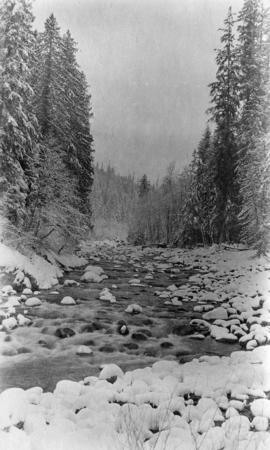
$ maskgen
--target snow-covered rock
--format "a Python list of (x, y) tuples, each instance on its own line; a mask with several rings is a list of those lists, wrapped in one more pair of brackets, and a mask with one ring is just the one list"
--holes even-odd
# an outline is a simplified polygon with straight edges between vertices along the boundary
[(115, 303), (116, 301), (116, 299), (114, 295), (110, 292), (108, 288), (104, 288), (101, 292), (99, 297), (101, 301), (102, 300), (109, 301), (111, 303)]
[(232, 342), (237, 342), (238, 340), (238, 339), (234, 334), (227, 332), (229, 331), (225, 328), (214, 325), (212, 325), (211, 328), (211, 336), (217, 340), (217, 341)]
[(99, 275), (98, 273), (91, 271), (87, 271), (81, 276), (80, 280), (85, 282), (89, 282), (98, 283), (102, 282), (106, 277), (105, 275)]
[(21, 326), (26, 326), (30, 325), (31, 321), (30, 319), (25, 317), (24, 315), (20, 314), (18, 314), (17, 317), (18, 325)]
[(93, 353), (93, 350), (90, 348), (84, 345), (81, 345), (77, 348), (76, 353), (79, 355), (89, 355)]
[(11, 295), (10, 297), (9, 295), (7, 302), (5, 303), (5, 307), (13, 307), (20, 306), (20, 298), (19, 296)]
[[(3, 286), (1, 290), (1, 293), (3, 296), (7, 296), (12, 294), (16, 294), (16, 292), (11, 285), (7, 285)], [(0, 248), (1, 250), (1, 246)]]
[(70, 296), (67, 296), (63, 298), (60, 303), (63, 305), (76, 305), (76, 301)]
[(35, 297), (31, 297), (26, 300), (25, 305), (29, 307), (40, 306), (41, 304), (41, 300), (39, 298)]
[(266, 417), (260, 416), (255, 416), (252, 422), (252, 426), (258, 431), (267, 431), (269, 424), (268, 420)]
[(84, 270), (84, 272), (89, 272), (96, 273), (98, 275), (102, 275), (104, 272), (103, 268), (99, 266), (92, 265), (88, 265)]
[(268, 419), (270, 419), (270, 400), (266, 399), (255, 399), (250, 405), (250, 407), (251, 411), (254, 416), (260, 416), (265, 417)]
[(121, 368), (115, 364), (107, 364), (103, 366), (101, 371), (99, 375), (99, 379), (104, 380), (110, 379), (110, 378), (114, 377), (118, 377), (122, 378), (124, 375), (124, 374)]
[(66, 287), (75, 286), (79, 286), (79, 283), (76, 281), (71, 279), (67, 279), (65, 280), (63, 285)]
[(28, 288), (24, 288), (22, 292), (23, 295), (31, 295), (32, 293), (32, 289), (27, 287)]
[(228, 319), (228, 315), (227, 310), (223, 307), (218, 307), (214, 309), (203, 314), (203, 320), (213, 320), (220, 319), (224, 320)]
[(126, 313), (135, 314), (142, 313), (143, 310), (141, 306), (137, 304), (130, 304), (132, 305), (128, 305), (128, 306), (125, 310)]
[(4, 319), (2, 322), (2, 326), (4, 330), (8, 331), (13, 329), (17, 327), (18, 323), (15, 317), (11, 317)]

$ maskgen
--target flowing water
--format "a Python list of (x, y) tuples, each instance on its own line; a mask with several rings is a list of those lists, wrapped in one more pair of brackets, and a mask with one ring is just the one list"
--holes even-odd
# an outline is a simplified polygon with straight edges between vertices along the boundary
[[(89, 375), (97, 375), (101, 364), (114, 362), (125, 370), (132, 369), (149, 365), (159, 359), (174, 359), (184, 362), (205, 354), (216, 355), (228, 355), (233, 351), (239, 349), (239, 344), (220, 343), (208, 336), (200, 341), (190, 337), (194, 332), (189, 325), (192, 318), (201, 318), (201, 313), (193, 312), (194, 302), (186, 300), (180, 307), (167, 304), (165, 299), (155, 295), (155, 291), (161, 291), (174, 284), (178, 287), (188, 284), (188, 278), (199, 270), (194, 267), (186, 267), (177, 263), (161, 267), (167, 261), (157, 251), (142, 253), (138, 256), (134, 255), (133, 250), (125, 246), (100, 255), (98, 263), (89, 259), (89, 263), (101, 266), (109, 278), (100, 283), (80, 283), (82, 269), (66, 272), (61, 284), (66, 278), (80, 282), (79, 286), (69, 287), (57, 286), (50, 290), (41, 292), (38, 296), (42, 301), (42, 306), (29, 308), (26, 316), (32, 319), (32, 325), (28, 327), (20, 327), (8, 332), (0, 332), (0, 343), (3, 350), (0, 359), (0, 390), (15, 386), (26, 388), (37, 385), (51, 391), (59, 379), (80, 380)], [(107, 286), (116, 297), (116, 303), (99, 300), (100, 291)], [(127, 306), (134, 303), (141, 305), (142, 313), (134, 315), (125, 312)], [(79, 345), (87, 345), (94, 352), (90, 355), (79, 356), (76, 352)], [(55, 335), (58, 328), (69, 328), (69, 333), (76, 332), (73, 336), (62, 338)], [(77, 305), (67, 306), (61, 305), (60, 301), (65, 296), (72, 296), (76, 301)], [(119, 333), (118, 320), (124, 320), (129, 332), (126, 336)], [(137, 286), (130, 285), (129, 281), (135, 277), (142, 282)], [(153, 279), (144, 279), (149, 272), (153, 274)]]

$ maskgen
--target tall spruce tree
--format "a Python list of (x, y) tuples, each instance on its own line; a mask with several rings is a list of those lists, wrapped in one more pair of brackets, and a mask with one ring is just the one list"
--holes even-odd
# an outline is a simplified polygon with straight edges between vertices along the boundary
[(257, 249), (259, 253), (265, 252), (269, 244), (269, 215), (267, 211), (269, 207), (269, 189), (267, 185), (269, 181), (269, 167), (267, 173), (269, 149), (269, 118), (270, 114), (269, 95), (269, 15), (259, 0), (246, 0), (239, 16), (239, 25), (238, 29), (239, 35), (240, 81), (241, 114), (239, 124), (239, 151), (238, 174), (241, 197), (241, 210), (239, 217), (242, 227), (242, 238)]
[(184, 242), (189, 243), (201, 243), (206, 244), (213, 243), (217, 238), (217, 231), (215, 221), (216, 214), (215, 212), (217, 196), (215, 180), (216, 180), (216, 156), (210, 129), (208, 125), (197, 148), (193, 153), (193, 159), (190, 167), (191, 173), (190, 194), (187, 199), (187, 203), (184, 209)]
[(233, 31), (234, 21), (231, 8), (229, 8), (228, 14), (224, 22), (224, 27), (221, 31), (223, 32), (221, 39), (222, 46), (217, 52), (216, 60), (217, 66), (216, 81), (210, 84), (210, 90), (212, 107), (209, 110), (211, 117), (215, 124), (215, 139), (214, 139), (216, 163), (216, 174), (215, 181), (217, 194), (214, 220), (218, 231), (218, 238), (219, 242), (231, 239), (235, 240), (238, 237), (237, 224), (238, 185), (236, 179), (237, 153), (237, 140), (236, 135), (239, 101), (239, 67)]
[(37, 120), (33, 110), (33, 101), (34, 93), (30, 83), (32, 70), (33, 52), (35, 38), (32, 29), (33, 18), (30, 1), (26, 0), (4, 0), (1, 5), (0, 14), (0, 57), (1, 61), (0, 96), (0, 159), (1, 181), (1, 206), (2, 212), (9, 222), (20, 230), (24, 227), (27, 210), (30, 206), (31, 193), (35, 190), (35, 160), (37, 152), (38, 128)]
[(76, 58), (76, 44), (69, 31), (63, 36), (63, 65), (65, 88), (65, 109), (68, 115), (68, 128), (65, 135), (66, 159), (71, 170), (76, 174), (78, 181), (78, 191), (80, 199), (80, 210), (85, 213), (90, 214), (90, 201), (89, 196), (93, 181), (93, 138), (90, 129), (90, 120), (92, 113), (87, 83), (84, 75), (80, 70)]

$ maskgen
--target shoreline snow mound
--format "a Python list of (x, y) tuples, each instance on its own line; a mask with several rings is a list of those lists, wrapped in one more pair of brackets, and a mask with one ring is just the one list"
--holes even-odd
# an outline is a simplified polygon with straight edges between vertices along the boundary
[(9, 247), (3, 244), (0, 244), (0, 266), (7, 270), (11, 272), (17, 270), (21, 271), (29, 275), (34, 278), (36, 282), (40, 289), (48, 289), (57, 284), (58, 284), (58, 277), (61, 277), (63, 274), (62, 270), (48, 262), (43, 258), (34, 253), (28, 257), (22, 254), (16, 250)]

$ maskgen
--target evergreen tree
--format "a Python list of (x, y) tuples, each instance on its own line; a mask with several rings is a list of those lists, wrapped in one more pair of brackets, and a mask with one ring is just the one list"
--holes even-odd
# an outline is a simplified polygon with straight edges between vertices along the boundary
[(4, 0), (1, 5), (0, 14), (1, 77), (0, 82), (0, 162), (1, 178), (1, 208), (4, 215), (12, 225), (22, 230), (24, 224), (27, 210), (30, 206), (31, 193), (35, 190), (35, 162), (37, 151), (38, 129), (37, 119), (33, 112), (33, 103), (34, 93), (30, 83), (32, 71), (33, 51), (35, 38), (32, 29), (33, 17), (30, 3), (26, 0)]
[(150, 188), (151, 186), (146, 174), (145, 173), (139, 181), (138, 189), (139, 195), (140, 198), (146, 197), (150, 190)]
[(90, 209), (89, 196), (93, 180), (93, 138), (90, 131), (90, 120), (92, 113), (87, 83), (84, 75), (79, 69), (76, 59), (76, 44), (68, 30), (63, 39), (63, 64), (65, 80), (65, 109), (68, 114), (68, 130), (66, 130), (65, 142), (67, 154), (67, 161), (69, 166), (77, 176), (78, 180), (78, 191), (81, 199), (80, 204), (80, 210), (86, 213), (90, 213)]
[(217, 233), (215, 221), (216, 213), (215, 211), (217, 202), (216, 184), (215, 183), (217, 170), (216, 167), (216, 155), (212, 137), (208, 125), (197, 148), (193, 154), (193, 159), (190, 167), (191, 177), (190, 190), (186, 206), (184, 210), (184, 241), (187, 243), (201, 243), (205, 244), (212, 243), (217, 239)]
[(216, 169), (215, 185), (217, 194), (214, 220), (218, 231), (218, 238), (219, 242), (231, 239), (237, 239), (237, 220), (238, 188), (236, 180), (237, 150), (237, 143), (236, 134), (239, 103), (239, 67), (233, 31), (234, 20), (230, 7), (228, 13), (223, 25), (225, 25), (221, 39), (222, 46), (217, 52), (216, 60), (217, 66), (216, 81), (210, 84), (210, 90), (212, 106), (209, 111), (216, 127), (214, 143), (215, 147)]
[(53, 14), (45, 21), (45, 31), (38, 36), (37, 55), (38, 66), (37, 69), (37, 83), (35, 88), (36, 98), (36, 110), (41, 130), (43, 136), (53, 133), (56, 138), (60, 141), (64, 139), (69, 126), (67, 112), (64, 107), (65, 91), (66, 86), (64, 81), (62, 52), (63, 54), (62, 41), (60, 33), (60, 29)]
[(239, 123), (239, 152), (238, 175), (241, 197), (241, 211), (239, 217), (242, 227), (242, 238), (257, 249), (259, 253), (265, 252), (268, 245), (269, 234), (265, 226), (267, 206), (269, 206), (269, 200), (266, 195), (269, 179), (266, 175), (269, 147), (269, 117), (270, 113), (269, 94), (269, 17), (259, 0), (246, 0), (239, 16), (239, 25), (238, 29), (239, 35), (240, 80), (241, 115)]

